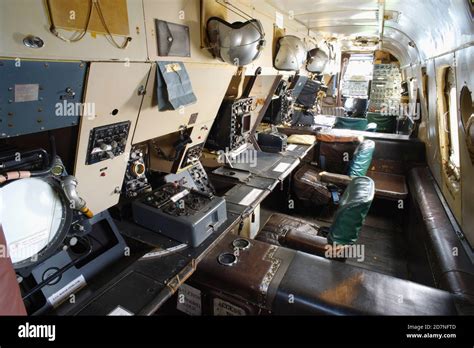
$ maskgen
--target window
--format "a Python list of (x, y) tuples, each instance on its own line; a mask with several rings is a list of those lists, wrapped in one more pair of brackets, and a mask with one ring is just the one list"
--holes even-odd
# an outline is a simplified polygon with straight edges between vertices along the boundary
[(464, 86), (461, 91), (460, 100), (460, 104), (461, 118), (464, 130), (465, 142), (467, 146), (471, 160), (471, 163), (474, 164), (474, 106), (473, 101), (471, 96), (471, 92), (467, 86)]
[(458, 169), (460, 168), (460, 155), (459, 136), (459, 132), (457, 114), (457, 107), (456, 88), (455, 84), (448, 84), (447, 97), (449, 100), (448, 104), (449, 106), (448, 116), (449, 120), (449, 129), (448, 129), (450, 140), (449, 155), (450, 155), (449, 159), (452, 164)]
[(438, 120), (442, 165), (445, 177), (447, 180), (448, 186), (453, 194), (458, 193), (460, 188), (460, 156), (459, 133), (457, 109), (458, 107), (456, 93), (456, 87), (454, 70), (449, 67), (445, 67), (441, 76), (442, 80), (438, 90), (438, 95), (439, 101), (438, 108), (439, 116)]

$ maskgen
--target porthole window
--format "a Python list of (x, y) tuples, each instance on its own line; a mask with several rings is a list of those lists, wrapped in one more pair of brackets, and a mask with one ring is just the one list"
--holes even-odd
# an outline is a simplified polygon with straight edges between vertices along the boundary
[(442, 69), (440, 77), (440, 84), (438, 87), (438, 121), (440, 145), (443, 172), (450, 188), (453, 194), (459, 192), (460, 186), (460, 155), (459, 132), (457, 112), (458, 105), (454, 70), (448, 66)]
[(474, 112), (474, 107), (472, 99), (472, 93), (467, 86), (464, 86), (461, 91), (460, 98), (460, 103), (461, 117), (464, 129), (467, 127), (470, 117), (473, 116)]
[(461, 118), (464, 130), (465, 140), (470, 156), (472, 165), (474, 162), (474, 107), (472, 99), (472, 94), (468, 87), (464, 86), (461, 91), (460, 98), (460, 104)]
[(457, 103), (456, 86), (454, 76), (452, 69), (448, 69), (446, 80), (446, 87), (445, 91), (448, 102), (448, 109), (447, 118), (449, 141), (449, 162), (453, 165), (458, 169), (460, 168), (460, 156), (459, 135), (459, 131), (457, 113)]

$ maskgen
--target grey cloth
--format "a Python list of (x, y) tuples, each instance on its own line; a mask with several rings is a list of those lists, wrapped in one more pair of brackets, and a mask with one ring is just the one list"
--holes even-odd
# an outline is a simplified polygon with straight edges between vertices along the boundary
[(179, 109), (181, 107), (195, 103), (197, 99), (193, 91), (192, 85), (185, 67), (182, 62), (160, 61), (162, 62), (157, 62), (157, 91), (158, 107), (160, 111), (173, 110)]

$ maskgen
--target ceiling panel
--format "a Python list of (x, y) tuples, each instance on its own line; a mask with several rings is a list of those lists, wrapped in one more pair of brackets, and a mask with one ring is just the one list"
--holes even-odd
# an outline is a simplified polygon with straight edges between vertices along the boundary
[[(384, 32), (384, 43), (387, 42), (387, 49), (398, 52), (404, 58), (414, 62), (445, 53), (465, 45), (473, 44), (474, 38), (474, 23), (470, 12), (468, 0), (434, 0), (424, 1), (402, 0), (385, 0), (385, 16), (391, 18), (385, 21)], [(265, 0), (280, 12), (294, 15), (296, 19), (308, 28), (325, 36), (352, 37), (363, 35), (379, 35), (377, 15), (379, 4), (378, 0), (362, 0), (358, 1), (340, 0)], [(408, 45), (409, 41), (415, 43), (415, 48)]]

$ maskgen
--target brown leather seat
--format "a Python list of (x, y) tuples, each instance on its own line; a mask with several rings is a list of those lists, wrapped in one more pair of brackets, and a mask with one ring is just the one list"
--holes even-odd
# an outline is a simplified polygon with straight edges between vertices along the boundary
[(302, 315), (357, 315), (361, 314), (378, 315), (456, 315), (456, 297), (450, 293), (361, 268), (250, 239), (249, 246), (237, 254), (235, 263), (230, 266), (221, 264), (218, 258), (225, 253), (235, 255), (234, 241), (237, 237), (233, 235), (226, 235), (199, 264), (196, 271), (189, 281), (190, 285), (201, 290), (203, 301), (203, 314), (220, 314), (216, 308), (218, 303), (225, 303), (226, 307), (235, 315), (249, 314)]
[(0, 258), (0, 315), (26, 315), (26, 310), (21, 295), (18, 283), (14, 269), (10, 259), (7, 254), (6, 240), (1, 226), (0, 227), (0, 249), (1, 253)]
[(320, 234), (320, 226), (311, 223), (305, 220), (278, 213), (271, 215), (265, 224), (255, 238), (255, 240), (300, 251), (314, 255), (328, 258), (339, 261), (345, 261), (343, 249), (349, 246), (341, 245), (334, 245), (328, 242), (327, 238)]
[(318, 234), (320, 227), (307, 221), (282, 214), (272, 214), (256, 237), (254, 239), (264, 242), (275, 245), (288, 247), (289, 248), (302, 251), (320, 256), (324, 256), (328, 242), (326, 238)]
[[(411, 209), (411, 213), (419, 215), (417, 219), (422, 228), (414, 228), (409, 232), (416, 235), (412, 240), (417, 245), (412, 245), (414, 252), (425, 249), (428, 261), (436, 287), (446, 290), (459, 295), (474, 303), (474, 266), (467, 255), (457, 234), (435, 189), (436, 182), (427, 167), (418, 167), (411, 170), (409, 174), (409, 186), (416, 209)], [(453, 256), (453, 250), (457, 250), (457, 255)]]

